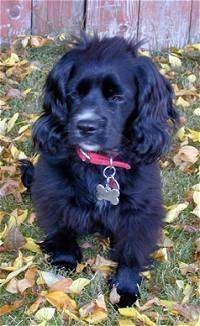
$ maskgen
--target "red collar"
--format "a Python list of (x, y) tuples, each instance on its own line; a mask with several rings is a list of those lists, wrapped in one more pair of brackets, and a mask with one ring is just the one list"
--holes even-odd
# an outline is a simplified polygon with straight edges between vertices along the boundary
[(79, 148), (76, 150), (77, 154), (82, 161), (89, 162), (96, 165), (111, 166), (118, 167), (126, 169), (131, 169), (131, 166), (127, 163), (119, 161), (116, 161), (109, 157), (105, 155), (100, 154), (93, 152), (88, 151), (86, 152)]

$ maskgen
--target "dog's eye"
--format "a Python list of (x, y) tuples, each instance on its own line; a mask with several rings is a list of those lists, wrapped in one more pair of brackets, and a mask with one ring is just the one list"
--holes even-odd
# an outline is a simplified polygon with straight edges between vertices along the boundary
[(86, 96), (88, 93), (91, 87), (91, 81), (89, 79), (85, 79), (83, 80), (79, 83), (79, 84), (77, 88), (77, 91), (80, 96)]
[(124, 100), (124, 96), (122, 95), (116, 94), (111, 97), (111, 101), (119, 102), (123, 102)]

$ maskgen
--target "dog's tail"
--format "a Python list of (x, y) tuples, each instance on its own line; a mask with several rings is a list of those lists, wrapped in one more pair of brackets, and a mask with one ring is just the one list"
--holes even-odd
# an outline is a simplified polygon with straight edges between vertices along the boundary
[(33, 181), (34, 175), (34, 167), (32, 163), (28, 160), (24, 159), (20, 159), (22, 160), (19, 160), (19, 166), (21, 173), (21, 179), (23, 184), (27, 189), (29, 191), (31, 190), (31, 186)]

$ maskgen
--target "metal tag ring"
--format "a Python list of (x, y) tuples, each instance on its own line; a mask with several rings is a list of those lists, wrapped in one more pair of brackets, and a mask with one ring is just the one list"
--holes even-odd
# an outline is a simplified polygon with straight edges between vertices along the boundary
[[(116, 174), (116, 170), (114, 166), (108, 166), (104, 168), (103, 173), (103, 174), (105, 178), (110, 178), (108, 177), (113, 178), (114, 178), (115, 174)], [(108, 173), (110, 169), (111, 173), (109, 175)]]

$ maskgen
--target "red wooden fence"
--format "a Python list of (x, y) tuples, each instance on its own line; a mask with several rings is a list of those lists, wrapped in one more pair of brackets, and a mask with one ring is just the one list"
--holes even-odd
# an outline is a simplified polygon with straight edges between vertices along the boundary
[(147, 47), (156, 49), (171, 46), (176, 46), (180, 47), (188, 43), (199, 41), (200, 21), (200, 4), (199, 0), (179, 0), (175, 1), (171, 0), (1, 0), (1, 18), (0, 22), (1, 42), (9, 42), (15, 37), (24, 34), (42, 35), (62, 32), (69, 33), (77, 33), (80, 29), (84, 29), (89, 32), (97, 31), (101, 35), (122, 35), (126, 37), (136, 36), (139, 39), (145, 38), (149, 41)]

